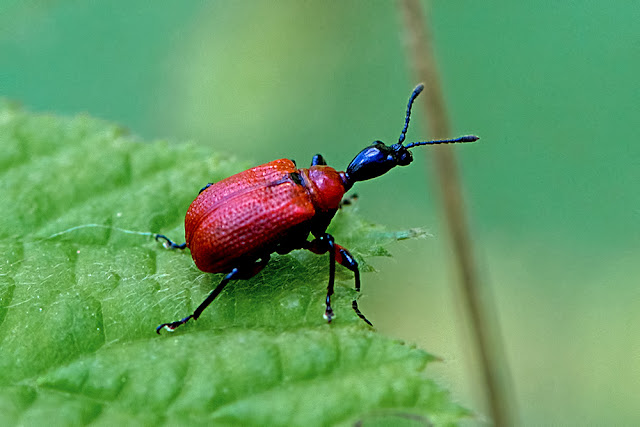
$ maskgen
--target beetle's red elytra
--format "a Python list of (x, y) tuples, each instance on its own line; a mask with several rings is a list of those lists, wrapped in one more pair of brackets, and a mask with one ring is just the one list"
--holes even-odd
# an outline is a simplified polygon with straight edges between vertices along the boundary
[[(423, 85), (418, 85), (410, 96), (403, 128), (398, 143), (388, 146), (378, 140), (363, 150), (352, 160), (344, 173), (328, 166), (321, 155), (314, 156), (310, 167), (298, 169), (292, 160), (280, 159), (241, 172), (216, 183), (210, 183), (202, 189), (187, 211), (185, 219), (185, 244), (176, 244), (163, 235), (155, 234), (156, 240), (164, 240), (166, 246), (176, 249), (189, 248), (196, 266), (205, 273), (227, 273), (221, 282), (192, 314), (180, 320), (160, 325), (155, 329), (159, 334), (162, 327), (171, 331), (193, 318), (197, 319), (205, 308), (217, 297), (230, 280), (251, 278), (266, 266), (272, 253), (285, 254), (297, 249), (306, 249), (317, 254), (330, 253), (330, 271), (324, 318), (330, 323), (334, 316), (330, 301), (334, 288), (336, 262), (354, 272), (356, 291), (360, 292), (360, 277), (357, 262), (347, 249), (335, 243), (334, 238), (326, 230), (337, 211), (345, 194), (356, 182), (378, 177), (396, 166), (409, 165), (413, 159), (409, 148), (421, 145), (472, 142), (480, 138), (472, 135), (452, 139), (416, 142), (403, 145), (409, 122), (413, 102), (423, 89)], [(357, 301), (353, 300), (352, 306), (357, 315), (368, 324), (372, 325), (358, 308)]]
[(201, 192), (191, 205), (186, 215), (185, 224), (186, 241), (197, 267), (204, 272), (215, 273), (227, 272), (236, 265), (237, 259), (255, 259), (264, 254), (264, 249), (280, 242), (287, 242), (298, 233), (311, 230), (299, 230), (299, 225), (306, 224), (325, 213), (327, 224), (318, 223), (318, 230), (326, 226), (337, 209), (345, 192), (339, 173), (327, 166), (313, 166), (309, 169), (298, 169), (290, 159), (280, 159), (242, 172), (212, 185)]

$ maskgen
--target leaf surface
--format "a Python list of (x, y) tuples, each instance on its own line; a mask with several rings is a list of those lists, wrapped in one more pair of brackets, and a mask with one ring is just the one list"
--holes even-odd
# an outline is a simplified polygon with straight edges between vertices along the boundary
[[(117, 126), (84, 116), (69, 118), (30, 114), (6, 102), (0, 104), (0, 246), (3, 255), (0, 269), (0, 424), (129, 425), (306, 425), (451, 424), (469, 413), (453, 402), (447, 393), (424, 375), (424, 367), (435, 358), (425, 352), (377, 334), (358, 319), (349, 306), (354, 294), (351, 275), (340, 266), (334, 306), (338, 318), (329, 326), (322, 317), (329, 258), (298, 251), (286, 256), (275, 256), (269, 266), (251, 280), (233, 282), (200, 317), (172, 333), (157, 336), (154, 326), (189, 315), (223, 277), (197, 271), (188, 252), (166, 250), (152, 238), (152, 233), (163, 233), (178, 241), (184, 237), (183, 220), (186, 209), (204, 183), (218, 181), (248, 166), (185, 144), (139, 141)], [(389, 255), (385, 248), (391, 241), (422, 235), (420, 229), (393, 233), (363, 221), (351, 208), (340, 211), (331, 228), (338, 242), (351, 249), (366, 271), (372, 270), (365, 261), (370, 256)]]

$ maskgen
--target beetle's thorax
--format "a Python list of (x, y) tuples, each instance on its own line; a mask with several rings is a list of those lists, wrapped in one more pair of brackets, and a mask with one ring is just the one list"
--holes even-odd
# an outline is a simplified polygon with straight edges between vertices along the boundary
[(312, 166), (308, 169), (300, 169), (299, 171), (303, 178), (305, 187), (306, 186), (316, 210), (325, 212), (337, 210), (346, 191), (345, 188), (346, 177), (344, 172), (339, 172), (330, 166), (320, 165)]

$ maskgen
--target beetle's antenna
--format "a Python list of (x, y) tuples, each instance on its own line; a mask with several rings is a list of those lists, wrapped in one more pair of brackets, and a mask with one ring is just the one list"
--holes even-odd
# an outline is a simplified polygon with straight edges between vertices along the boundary
[(421, 82), (413, 91), (410, 97), (407, 107), (405, 122), (398, 142), (401, 145), (405, 139), (406, 133), (408, 129), (410, 118), (411, 111), (413, 103), (415, 99), (424, 89), (424, 86)]
[(413, 142), (408, 144), (403, 147), (407, 148), (411, 148), (417, 146), (433, 144), (461, 143), (472, 142), (477, 141), (480, 137), (473, 135), (468, 135), (453, 139), (437, 140), (418, 142)]

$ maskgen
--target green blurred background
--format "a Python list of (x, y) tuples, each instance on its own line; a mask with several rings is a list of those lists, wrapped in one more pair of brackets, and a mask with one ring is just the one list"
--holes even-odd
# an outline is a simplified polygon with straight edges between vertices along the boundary
[[(456, 147), (465, 181), (473, 233), (483, 279), (490, 286), (510, 365), (522, 425), (634, 424), (640, 421), (640, 151), (633, 125), (640, 123), (640, 1), (622, 0), (615, 2), (518, 2), (438, 1), (429, 8), (437, 56), (455, 135), (474, 132), (482, 137), (479, 143)], [(406, 61), (400, 15), (394, 2), (377, 1), (179, 2), (100, 2), (0, 0), (0, 95), (20, 101), (30, 110), (72, 115), (83, 112), (123, 124), (143, 138), (192, 142), (254, 164), (288, 156), (304, 166), (319, 151), (336, 168), (343, 168), (360, 149), (375, 139), (395, 143), (402, 124), (406, 100), (415, 83)], [(480, 381), (439, 206), (427, 147), (415, 150), (417, 161), (380, 179), (357, 185), (361, 215), (394, 229), (425, 226), (434, 236), (421, 241), (404, 241), (391, 248), (395, 258), (373, 260), (380, 273), (364, 275), (362, 309), (383, 334), (404, 339), (442, 357), (444, 362), (429, 371), (465, 405), (484, 414)], [(429, 133), (417, 114), (407, 140), (422, 140)]]

